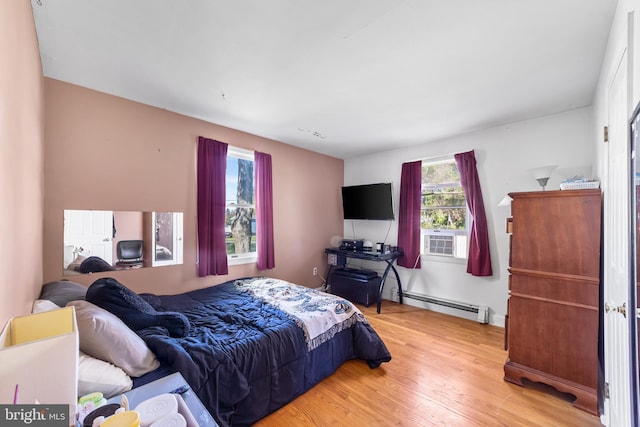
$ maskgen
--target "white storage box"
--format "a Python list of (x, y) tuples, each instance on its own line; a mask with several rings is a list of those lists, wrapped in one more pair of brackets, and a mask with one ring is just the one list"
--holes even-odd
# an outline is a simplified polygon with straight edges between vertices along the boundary
[(0, 335), (0, 404), (13, 404), (17, 384), (17, 404), (69, 404), (69, 425), (75, 425), (77, 394), (77, 374), (79, 342), (74, 307), (66, 307), (60, 309), (13, 318), (8, 321)]
[(600, 181), (587, 181), (585, 182), (564, 182), (560, 184), (560, 190), (567, 190), (588, 189), (596, 189), (600, 187)]

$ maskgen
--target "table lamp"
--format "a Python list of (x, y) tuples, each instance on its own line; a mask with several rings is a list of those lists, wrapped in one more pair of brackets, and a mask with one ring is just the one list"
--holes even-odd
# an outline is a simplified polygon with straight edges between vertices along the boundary
[(532, 175), (537, 181), (544, 192), (548, 181), (552, 173), (557, 167), (555, 164), (550, 166), (546, 166), (530, 169)]

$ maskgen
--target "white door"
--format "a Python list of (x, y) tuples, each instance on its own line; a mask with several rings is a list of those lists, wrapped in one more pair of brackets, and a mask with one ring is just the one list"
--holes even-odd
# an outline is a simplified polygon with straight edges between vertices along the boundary
[(113, 251), (112, 247), (113, 233), (113, 211), (75, 210), (64, 210), (64, 242), (65, 246), (74, 246), (79, 254), (86, 257), (91, 256), (98, 256), (111, 265)]
[(605, 164), (603, 182), (604, 210), (604, 277), (603, 290), (605, 306), (604, 327), (605, 380), (608, 384), (609, 399), (605, 399), (605, 404), (602, 422), (606, 425), (613, 427), (631, 425), (630, 388), (630, 335), (627, 317), (620, 312), (629, 304), (629, 257), (630, 233), (628, 213), (629, 205), (629, 114), (627, 90), (627, 55), (625, 50), (622, 56), (615, 75), (609, 85), (608, 102), (609, 139), (605, 151)]

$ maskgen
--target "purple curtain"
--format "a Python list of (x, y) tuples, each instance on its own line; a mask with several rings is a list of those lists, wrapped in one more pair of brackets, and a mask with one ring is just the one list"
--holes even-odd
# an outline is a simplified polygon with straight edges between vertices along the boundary
[(491, 276), (492, 274), (487, 222), (483, 201), (481, 189), (476, 167), (476, 161), (473, 149), (472, 151), (456, 154), (455, 157), (456, 164), (461, 178), (461, 182), (472, 219), (470, 233), (469, 250), (467, 268), (467, 272), (475, 276)]
[(197, 212), (198, 234), (198, 276), (203, 277), (209, 275), (228, 275), (227, 255), (225, 233), (226, 179), (227, 144), (199, 136), (198, 143), (197, 176)]
[(397, 261), (397, 265), (409, 268), (420, 268), (420, 232), (421, 198), (422, 164), (421, 160), (402, 164), (398, 229), (398, 247), (403, 251), (403, 255)]
[(273, 217), (272, 188), (272, 166), (271, 155), (259, 152), (255, 152), (255, 178), (256, 200), (256, 214), (257, 250), (258, 254), (257, 267), (258, 270), (270, 269), (275, 267), (274, 248)]

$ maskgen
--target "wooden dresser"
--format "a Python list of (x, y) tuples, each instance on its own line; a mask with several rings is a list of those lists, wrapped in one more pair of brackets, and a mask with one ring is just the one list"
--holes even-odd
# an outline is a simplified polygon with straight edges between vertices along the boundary
[(601, 208), (601, 191), (597, 190), (576, 190), (510, 193), (512, 217), (511, 224), (509, 295), (506, 323), (506, 343), (508, 358), (504, 366), (505, 380), (523, 386), (522, 379), (548, 384), (558, 390), (576, 396), (574, 406), (597, 415), (598, 331), (599, 311)]

